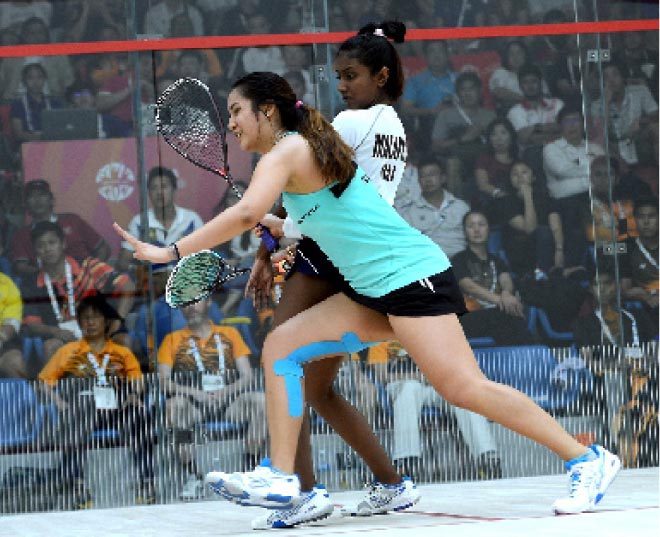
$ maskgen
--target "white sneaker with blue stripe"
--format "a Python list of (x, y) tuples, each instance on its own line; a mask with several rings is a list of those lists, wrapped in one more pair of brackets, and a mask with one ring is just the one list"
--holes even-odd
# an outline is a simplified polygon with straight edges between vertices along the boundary
[(414, 482), (408, 477), (404, 477), (401, 483), (394, 485), (388, 485), (378, 482), (368, 485), (366, 496), (355, 505), (349, 505), (342, 508), (341, 511), (342, 516), (370, 516), (378, 514), (384, 514), (390, 511), (399, 511), (407, 509), (416, 504), (420, 498), (420, 494)]
[(569, 495), (553, 502), (552, 508), (555, 514), (575, 514), (592, 510), (599, 503), (620, 469), (621, 463), (618, 457), (598, 445), (592, 445), (588, 453), (578, 458), (567, 462), (566, 466), (569, 476)]
[(302, 494), (302, 500), (290, 509), (282, 510), (276, 510), (259, 517), (253, 519), (252, 524), (253, 529), (257, 530), (290, 528), (302, 524), (318, 521), (328, 517), (333, 513), (334, 506), (324, 485), (315, 485), (311, 491)]
[(246, 506), (257, 506), (272, 509), (289, 509), (295, 505), (301, 500), (300, 483), (298, 476), (294, 474), (286, 474), (270, 466), (270, 462), (266, 459), (252, 472), (237, 472), (230, 474), (222, 472), (208, 472), (205, 481), (214, 492), (229, 501)]

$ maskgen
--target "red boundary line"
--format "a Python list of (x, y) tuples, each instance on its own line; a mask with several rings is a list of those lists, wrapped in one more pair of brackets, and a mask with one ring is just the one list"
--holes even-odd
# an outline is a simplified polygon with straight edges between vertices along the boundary
[[(58, 43), (43, 45), (21, 45), (0, 47), (0, 57), (13, 57), (91, 54), (101, 53), (212, 48), (210, 49), (278, 45), (339, 43), (353, 35), (353, 32), (325, 32), (318, 33), (274, 34), (230, 36), (209, 36), (186, 38), (150, 39), (134, 41), (115, 41), (72, 43)], [(544, 35), (607, 33), (630, 31), (652, 31), (660, 29), (660, 22), (655, 19), (635, 20), (508, 26), (420, 29), (408, 30), (406, 37), (408, 41), (454, 39), (460, 39)]]

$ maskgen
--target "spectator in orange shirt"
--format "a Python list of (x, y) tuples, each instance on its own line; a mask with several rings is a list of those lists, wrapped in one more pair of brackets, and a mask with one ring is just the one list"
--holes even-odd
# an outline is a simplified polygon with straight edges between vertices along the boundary
[(158, 351), (158, 367), (164, 390), (167, 394), (165, 416), (166, 426), (172, 430), (179, 463), (187, 476), (180, 497), (190, 501), (203, 493), (203, 478), (194, 456), (194, 425), (203, 421), (228, 421), (237, 424), (246, 424), (245, 441), (245, 455), (247, 467), (254, 467), (265, 453), (266, 432), (265, 397), (264, 392), (255, 390), (255, 374), (249, 362), (250, 350), (238, 331), (233, 327), (215, 325), (208, 316), (212, 299), (208, 298), (182, 309), (188, 327), (167, 334)]
[(84, 482), (84, 468), (86, 461), (86, 448), (97, 426), (119, 428), (121, 436), (130, 436), (134, 459), (140, 478), (135, 499), (140, 503), (153, 503), (155, 499), (153, 477), (151, 439), (147, 433), (147, 420), (140, 398), (142, 390), (142, 375), (138, 361), (128, 348), (113, 342), (108, 336), (111, 323), (117, 312), (101, 297), (97, 295), (82, 299), (77, 311), (77, 319), (81, 332), (81, 337), (62, 346), (52, 357), (39, 374), (41, 390), (59, 409), (59, 417), (53, 439), (62, 450), (62, 458), (59, 469), (57, 486), (60, 492), (69, 493), (74, 510), (93, 507), (92, 496)]

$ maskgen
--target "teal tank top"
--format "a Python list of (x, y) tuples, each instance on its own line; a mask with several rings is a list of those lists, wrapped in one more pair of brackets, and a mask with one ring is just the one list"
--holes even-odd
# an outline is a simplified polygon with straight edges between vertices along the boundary
[(407, 223), (379, 194), (359, 166), (354, 177), (340, 194), (339, 189), (344, 186), (335, 182), (315, 192), (304, 194), (283, 192), (283, 205), (302, 233), (315, 241), (356, 292), (369, 297), (376, 298), (416, 281), (444, 271), (451, 266), (446, 255), (437, 244)]

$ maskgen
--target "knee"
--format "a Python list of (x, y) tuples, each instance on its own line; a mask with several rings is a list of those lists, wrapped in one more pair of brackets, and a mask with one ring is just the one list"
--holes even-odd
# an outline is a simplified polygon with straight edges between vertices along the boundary
[(25, 361), (21, 352), (17, 350), (10, 350), (0, 357), (0, 377), (13, 378), (28, 378), (28, 375)]
[(485, 378), (481, 379), (477, 377), (474, 378), (464, 379), (444, 389), (441, 395), (450, 405), (468, 410), (472, 409), (477, 398), (487, 389), (490, 382)]

